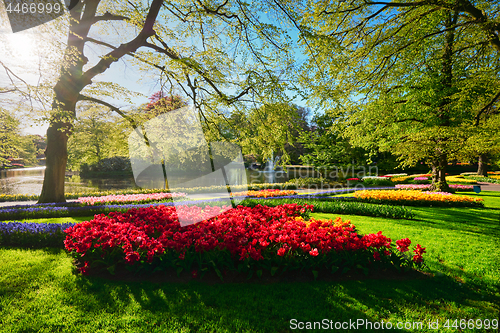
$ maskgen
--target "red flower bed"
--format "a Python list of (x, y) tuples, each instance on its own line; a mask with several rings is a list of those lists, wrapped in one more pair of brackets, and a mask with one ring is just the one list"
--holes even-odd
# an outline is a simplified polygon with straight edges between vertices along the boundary
[[(221, 215), (181, 228), (175, 207), (166, 206), (132, 209), (124, 213), (116, 212), (98, 215), (93, 220), (80, 223), (66, 230), (67, 236), (64, 242), (66, 249), (84, 264), (80, 271), (84, 274), (93, 269), (106, 267), (112, 274), (117, 264), (124, 264), (131, 270), (165, 269), (172, 268), (178, 271), (195, 269), (194, 275), (213, 268), (222, 278), (221, 270), (249, 271), (261, 274), (263, 269), (273, 274), (279, 270), (310, 269), (314, 270), (327, 268), (335, 271), (341, 267), (357, 267), (365, 270), (374, 265), (382, 264), (407, 268), (422, 264), (421, 255), (425, 249), (418, 246), (418, 256), (412, 259), (402, 251), (391, 247), (391, 239), (383, 236), (381, 232), (364, 236), (358, 235), (353, 225), (338, 218), (334, 221), (307, 219), (307, 214), (314, 208), (308, 205), (287, 204), (276, 207), (258, 206), (252, 208), (240, 206), (225, 211), (226, 207), (182, 207), (194, 215), (213, 216), (222, 211)], [(409, 245), (405, 240), (406, 252)]]

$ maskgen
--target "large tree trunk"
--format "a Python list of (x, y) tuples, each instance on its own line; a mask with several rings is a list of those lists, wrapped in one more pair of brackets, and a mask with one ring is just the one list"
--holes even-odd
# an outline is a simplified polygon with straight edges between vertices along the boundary
[(39, 199), (39, 203), (58, 202), (64, 202), (64, 181), (67, 162), (67, 142), (72, 130), (72, 125), (76, 115), (75, 110), (77, 101), (82, 98), (79, 94), (87, 85), (91, 84), (94, 77), (106, 71), (112, 63), (117, 61), (125, 55), (136, 51), (139, 47), (144, 46), (147, 39), (155, 34), (153, 27), (162, 4), (163, 0), (152, 0), (143, 28), (138, 35), (129, 42), (119, 46), (100, 59), (98, 63), (84, 72), (83, 67), (88, 61), (84, 54), (84, 48), (88, 33), (93, 24), (102, 20), (106, 17), (110, 19), (114, 18), (123, 19), (119, 16), (96, 15), (100, 0), (88, 0), (84, 2), (80, 2), (70, 10), (70, 26), (67, 47), (65, 55), (65, 63), (62, 67), (60, 77), (54, 88), (55, 96), (52, 108), (52, 114), (49, 128), (47, 132), (46, 167), (42, 191)]
[[(458, 12), (448, 12), (444, 23), (445, 27), (449, 29), (446, 33), (445, 38), (443, 60), (441, 72), (441, 82), (442, 88), (445, 94), (442, 98), (438, 112), (438, 117), (440, 121), (439, 126), (445, 128), (450, 127), (450, 108), (451, 101), (450, 94), (452, 94), (453, 80), (453, 52), (455, 32), (455, 28), (450, 28), (456, 25), (458, 17)], [(449, 138), (446, 136), (436, 138), (436, 159), (433, 163), (433, 172), (434, 170), (433, 182), (431, 186), (431, 191), (448, 192), (452, 192), (446, 181), (446, 170), (448, 162), (448, 154), (446, 146)]]
[(433, 182), (430, 189), (431, 191), (448, 192), (452, 192), (452, 191), (446, 181), (446, 170), (448, 162), (447, 161), (447, 154), (441, 154), (436, 160), (433, 164)]
[[(75, 109), (78, 96), (78, 91), (74, 89), (69, 89), (67, 84), (60, 84), (64, 82), (71, 82), (71, 76), (67, 75), (62, 75), (58, 83), (55, 87), (56, 97), (53, 104), (52, 116), (50, 125), (47, 131), (47, 146), (45, 151), (46, 161), (46, 166), (41, 195), (38, 202), (42, 203), (65, 202), (64, 182), (68, 156), (67, 149), (67, 142), (70, 135), (75, 117)], [(61, 111), (58, 107), (62, 106), (67, 110)]]
[(487, 154), (480, 154), (478, 160), (478, 166), (477, 175), (487, 177), (487, 165), (488, 159), (486, 155)]
[(59, 202), (65, 202), (65, 193), (64, 188), (65, 174), (67, 162), (67, 141), (69, 136), (65, 128), (68, 128), (63, 124), (51, 124), (47, 132), (47, 147), (45, 151), (46, 161), (46, 166), (42, 190), (38, 203)]

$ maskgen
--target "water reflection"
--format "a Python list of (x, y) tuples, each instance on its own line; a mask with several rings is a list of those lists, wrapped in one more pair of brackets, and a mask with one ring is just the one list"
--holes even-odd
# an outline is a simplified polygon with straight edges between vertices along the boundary
[[(42, 189), (45, 167), (35, 167), (31, 168), (0, 170), (0, 194), (34, 194), (39, 195)], [(66, 193), (86, 192), (104, 190), (126, 189), (135, 187), (133, 177), (126, 178), (110, 178), (84, 179), (77, 176), (66, 176), (65, 189)]]
[[(30, 168), (3, 170), (0, 170), (0, 194), (40, 194), (42, 187), (45, 167), (34, 167)], [(135, 188), (136, 186), (132, 175), (129, 177), (104, 177), (88, 179), (77, 176), (70, 176), (66, 177), (65, 190), (68, 193), (127, 189)], [(246, 170), (246, 178), (249, 184), (264, 183), (283, 183), (293, 178), (313, 176), (310, 171), (306, 170), (300, 174), (290, 168), (287, 172), (281, 171)]]

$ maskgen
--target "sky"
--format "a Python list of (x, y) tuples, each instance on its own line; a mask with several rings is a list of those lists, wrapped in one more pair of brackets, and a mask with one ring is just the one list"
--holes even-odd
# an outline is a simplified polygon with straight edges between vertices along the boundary
[[(25, 87), (22, 81), (34, 85), (43, 81), (43, 74), (47, 73), (51, 63), (55, 63), (58, 59), (54, 52), (51, 56), (47, 55), (52, 52), (46, 49), (52, 41), (64, 42), (67, 34), (61, 34), (61, 39), (57, 40), (50, 32), (55, 29), (52, 21), (40, 26), (13, 33), (9, 23), (4, 14), (0, 19), (0, 61), (11, 70), (10, 77), (18, 76), (15, 80), (20, 86)], [(140, 93), (145, 96), (131, 98), (131, 104), (126, 103), (122, 100), (104, 99), (119, 107), (133, 107), (148, 102), (147, 97), (159, 89), (154, 80), (137, 83), (139, 79), (145, 78), (123, 60), (121, 60), (112, 64), (110, 68), (103, 74), (97, 77), (94, 81), (115, 82), (132, 91)], [(34, 115), (22, 117), (21, 126), (24, 134), (32, 134), (45, 135), (49, 124), (33, 120)], [(0, 107), (11, 110), (21, 99), (12, 94), (1, 94), (0, 99)], [(99, 47), (92, 45), (85, 51), (91, 64), (95, 64), (98, 59), (98, 54), (103, 54)], [(11, 81), (3, 66), (0, 66), (0, 86), (4, 86)], [(0, 1), (0, 10), (5, 12), (4, 5)], [(51, 68), (53, 73), (57, 75), (57, 69)], [(50, 102), (46, 107), (50, 107)]]
[[(53, 29), (53, 22), (49, 22), (41, 26), (13, 33), (9, 24), (3, 20), (0, 24), (0, 60), (8, 67), (12, 69), (19, 78), (35, 86), (41, 79), (40, 73), (49, 73), (50, 64), (56, 63), (57, 57), (47, 55), (52, 53), (44, 48), (55, 40), (63, 44), (67, 34), (61, 33), (60, 38), (50, 33)], [(140, 93), (144, 96), (131, 98), (131, 104), (124, 102), (123, 98), (102, 98), (118, 107), (123, 108), (136, 106), (148, 102), (147, 97), (160, 90), (155, 78), (146, 78), (122, 58), (117, 62), (113, 63), (109, 69), (92, 81), (114, 82), (132, 91)], [(29, 116), (22, 119), (23, 134), (32, 134), (45, 135), (49, 123), (40, 124), (33, 121), (34, 116)], [(109, 49), (86, 42), (85, 54), (89, 59), (89, 64), (96, 64), (98, 56)], [(111, 40), (111, 44), (116, 45), (128, 39), (127, 30), (118, 28), (106, 37), (106, 41)], [(0, 83), (2, 87), (9, 79), (0, 65)], [(0, 99), (0, 106), (7, 108), (12, 108), (12, 104), (2, 104)], [(50, 68), (51, 72), (57, 75), (57, 68)], [(4, 10), (3, 3), (0, 2), (0, 11)], [(50, 108), (50, 103), (47, 103), (46, 108)], [(305, 104), (298, 101), (294, 101), (298, 104)]]

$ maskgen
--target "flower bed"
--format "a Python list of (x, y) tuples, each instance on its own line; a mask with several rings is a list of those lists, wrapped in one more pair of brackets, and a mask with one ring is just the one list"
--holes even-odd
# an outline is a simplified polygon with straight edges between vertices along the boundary
[[(429, 190), (431, 186), (430, 184), (399, 184), (395, 185), (395, 188), (399, 189), (412, 190)], [(473, 185), (472, 185), (451, 184), (450, 183), (449, 187), (457, 191), (472, 191), (473, 189)]]
[(448, 176), (446, 177), (446, 181), (449, 183), (458, 183), (473, 184), (477, 184), (477, 181), (473, 179), (465, 179), (463, 176), (459, 175), (457, 176)]
[(92, 196), (88, 197), (79, 197), (78, 200), (79, 202), (87, 205), (106, 204), (129, 203), (133, 202), (138, 203), (144, 203), (164, 200), (178, 198), (182, 198), (186, 197), (186, 193), (179, 193), (175, 192), (173, 193), (162, 193), (140, 194), (116, 195), (111, 195), (96, 197)]
[(63, 231), (75, 225), (75, 223), (65, 223), (61, 224), (55, 223), (38, 223), (14, 222), (0, 223), (0, 245), (34, 247), (57, 247), (61, 248), (66, 235)]
[[(193, 271), (194, 276), (212, 269), (222, 278), (222, 271), (232, 271), (254, 273), (260, 276), (265, 272), (273, 275), (278, 272), (301, 270), (311, 271), (317, 276), (319, 269), (335, 271), (342, 269), (358, 268), (366, 272), (371, 268), (388, 266), (408, 269), (422, 264), (422, 254), (426, 251), (418, 244), (413, 258), (407, 256), (409, 240), (395, 249), (391, 245), (391, 240), (380, 233), (363, 236), (357, 234), (354, 226), (339, 219), (332, 221), (304, 219), (313, 206), (291, 204), (272, 207), (258, 205), (252, 208), (241, 206), (199, 223), (181, 227), (174, 208), (163, 206), (129, 210), (125, 213), (111, 213), (107, 216), (98, 214), (92, 221), (80, 223), (66, 230), (65, 248), (81, 263), (80, 271), (85, 274), (93, 270), (106, 269), (112, 273), (120, 264), (135, 272), (170, 269), (178, 271)], [(213, 216), (214, 212), (221, 212), (225, 207), (184, 207), (196, 215)]]
[(302, 205), (307, 204), (312, 204), (316, 212), (351, 215), (356, 215), (382, 217), (396, 219), (412, 219), (416, 216), (409, 208), (395, 205), (376, 205), (367, 203), (352, 201), (354, 198), (344, 197), (331, 198), (315, 197), (307, 198), (303, 196), (301, 198), (289, 199), (285, 198), (281, 199), (276, 199), (272, 198), (268, 199), (247, 199), (240, 204), (252, 207), (257, 205), (276, 206), (278, 205), (294, 203)]
[[(278, 197), (260, 198), (248, 198), (238, 204), (245, 206), (254, 206), (258, 204), (262, 204), (275, 206), (283, 203), (314, 204), (318, 212), (361, 215), (411, 219), (415, 216), (408, 208), (397, 206), (367, 205), (359, 202), (345, 201), (349, 198), (341, 197), (329, 198), (323, 196), (344, 193), (352, 191), (351, 189), (342, 189), (322, 192), (316, 195), (298, 195)], [(172, 202), (160, 203), (138, 204), (115, 204), (89, 206), (78, 203), (70, 203), (26, 205), (22, 205), (3, 207), (0, 210), (0, 220), (6, 220), (32, 218), (66, 217), (73, 216), (88, 216), (96, 214), (108, 213), (114, 211), (124, 211), (134, 208), (141, 208), (153, 206), (164, 205), (168, 206), (173, 204)], [(221, 198), (182, 201), (182, 205), (220, 205)]]
[(492, 176), (485, 177), (479, 176), (467, 176), (466, 180), (472, 180), (478, 182), (483, 182), (500, 184), (500, 179), (493, 178)]
[(363, 202), (394, 204), (412, 205), (415, 206), (442, 206), (465, 207), (484, 207), (483, 199), (466, 196), (440, 192), (425, 192), (414, 190), (362, 190), (354, 193), (355, 198)]
[(285, 196), (296, 195), (297, 193), (296, 191), (290, 190), (268, 189), (264, 190), (255, 191), (251, 191), (235, 192), (231, 194), (234, 196), (244, 196), (262, 198)]
[[(219, 192), (227, 190), (227, 186), (211, 186), (207, 187), (194, 187), (186, 188), (164, 189), (129, 189), (123, 190), (101, 191), (91, 192), (69, 193), (65, 193), (65, 199), (78, 199), (79, 197), (90, 196), (104, 196), (108, 195), (131, 194), (168, 193), (173, 190), (185, 193), (204, 193)], [(264, 183), (260, 184), (236, 185), (231, 186), (232, 190), (243, 189), (257, 190), (264, 189), (281, 189), (284, 187), (287, 189), (295, 189), (298, 187), (294, 184)], [(0, 194), (0, 202), (11, 201), (25, 201), (38, 200), (40, 195), (34, 194), (26, 195), (28, 194)]]

